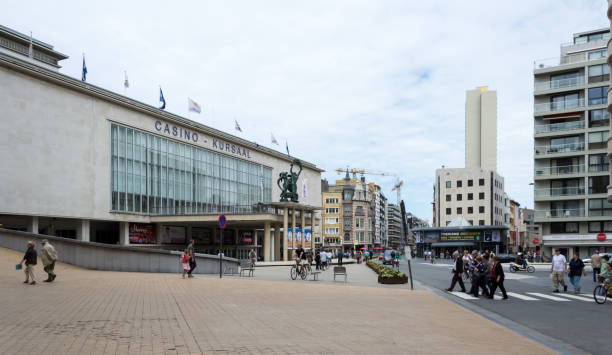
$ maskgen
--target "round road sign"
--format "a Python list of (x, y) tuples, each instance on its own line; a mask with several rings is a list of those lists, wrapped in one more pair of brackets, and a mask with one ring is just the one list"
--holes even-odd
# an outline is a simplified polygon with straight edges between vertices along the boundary
[(532, 242), (534, 243), (532, 244), (537, 244), (535, 245), (539, 244), (539, 239), (537, 238), (533, 238)]
[(597, 236), (597, 240), (601, 242), (606, 241), (607, 236), (606, 235), (605, 233), (599, 233)]
[(220, 228), (223, 229), (225, 229), (227, 225), (227, 220), (225, 215), (220, 215), (218, 219), (218, 223)]

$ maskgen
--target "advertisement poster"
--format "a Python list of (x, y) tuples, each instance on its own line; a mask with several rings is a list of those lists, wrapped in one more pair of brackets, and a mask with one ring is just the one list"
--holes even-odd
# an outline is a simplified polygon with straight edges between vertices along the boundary
[(186, 244), (185, 231), (185, 227), (171, 226), (164, 226), (162, 229), (162, 243), (167, 244)]
[(440, 237), (440, 241), (481, 241), (481, 231), (462, 231), (460, 232), (441, 232)]
[(193, 227), (195, 228), (192, 228), (192, 237), (196, 244), (201, 245), (208, 245), (212, 244), (212, 234), (210, 229)]
[(301, 228), (296, 228), (296, 240), (297, 242), (301, 242), (302, 238), (302, 233)]
[(288, 242), (292, 242), (293, 239), (292, 230), (291, 228), (287, 228), (287, 240)]
[(133, 244), (156, 244), (155, 231), (155, 226), (152, 224), (130, 223), (129, 228), (129, 242)]
[(501, 241), (500, 232), (499, 230), (494, 230), (492, 234), (492, 241), (495, 242), (499, 242)]
[(242, 244), (251, 244), (253, 241), (253, 232), (251, 231), (240, 231), (239, 234), (240, 239)]
[(312, 239), (312, 233), (310, 229), (305, 229), (304, 233), (305, 237), (305, 241), (308, 243), (310, 243)]

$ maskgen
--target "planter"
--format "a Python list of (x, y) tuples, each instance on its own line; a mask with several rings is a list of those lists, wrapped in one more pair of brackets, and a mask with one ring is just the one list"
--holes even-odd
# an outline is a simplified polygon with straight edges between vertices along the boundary
[(385, 284), (404, 284), (408, 282), (408, 277), (406, 276), (390, 278), (384, 278), (379, 275), (378, 278), (378, 283)]

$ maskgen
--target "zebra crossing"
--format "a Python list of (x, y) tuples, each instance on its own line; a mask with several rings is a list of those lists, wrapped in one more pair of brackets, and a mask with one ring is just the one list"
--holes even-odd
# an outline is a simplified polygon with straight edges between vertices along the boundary
[[(556, 293), (553, 295), (535, 292), (526, 292), (525, 294), (513, 292), (507, 292), (508, 297), (511, 299), (517, 299), (523, 301), (542, 301), (567, 302), (576, 301), (591, 302), (595, 302), (592, 296), (587, 294), (577, 294)], [(458, 291), (447, 292), (447, 293), (465, 300), (484, 300), (485, 296), (475, 297), (470, 294)], [(502, 300), (501, 292), (494, 295), (494, 300)]]

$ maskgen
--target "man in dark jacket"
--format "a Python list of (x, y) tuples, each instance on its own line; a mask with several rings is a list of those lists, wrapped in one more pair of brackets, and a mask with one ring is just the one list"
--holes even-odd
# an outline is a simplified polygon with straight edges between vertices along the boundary
[(494, 260), (494, 265), (492, 269), (491, 276), (492, 286), (490, 291), (489, 298), (493, 299), (497, 287), (499, 287), (505, 300), (508, 299), (505, 288), (503, 284), (505, 277), (503, 269), (499, 262), (499, 258), (500, 257), (496, 256), (492, 259)]
[(453, 275), (452, 281), (450, 287), (446, 291), (452, 292), (456, 283), (458, 282), (462, 292), (466, 292), (464, 284), (462, 280), (462, 275), (464, 266), (461, 258), (459, 258), (459, 252), (455, 251), (453, 254), (454, 262), (454, 266), (452, 271)]
[(25, 261), (26, 266), (24, 270), (26, 277), (24, 283), (28, 283), (35, 286), (36, 282), (34, 271), (34, 267), (37, 263), (37, 253), (35, 249), (34, 250), (35, 244), (32, 240), (27, 243), (27, 249), (25, 254), (23, 258), (20, 263), (20, 266)]

